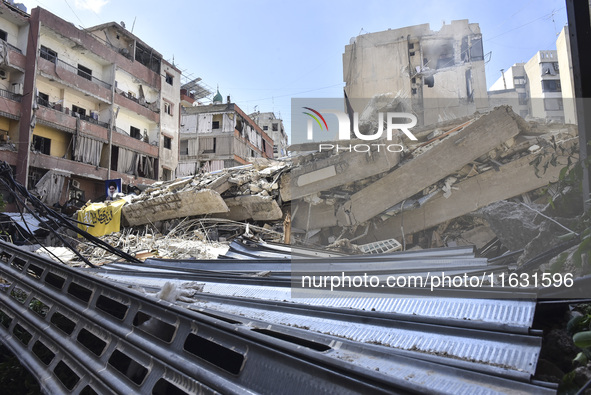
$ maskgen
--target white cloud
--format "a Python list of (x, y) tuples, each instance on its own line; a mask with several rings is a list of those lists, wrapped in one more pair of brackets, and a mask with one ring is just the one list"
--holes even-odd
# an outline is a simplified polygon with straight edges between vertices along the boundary
[(109, 3), (109, 0), (76, 0), (75, 3), (76, 8), (90, 10), (98, 14), (105, 5)]

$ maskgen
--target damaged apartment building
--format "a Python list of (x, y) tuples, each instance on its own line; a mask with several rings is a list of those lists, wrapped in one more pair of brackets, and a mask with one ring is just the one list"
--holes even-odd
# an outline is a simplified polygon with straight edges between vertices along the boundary
[(227, 102), (223, 103), (222, 97), (218, 90), (213, 99), (213, 103), (208, 105), (195, 105), (182, 108), (180, 134), (180, 157), (176, 175), (180, 177), (198, 174), (246, 164), (250, 162), (250, 158), (273, 158), (273, 139), (234, 103), (230, 102), (230, 96), (227, 97)]
[(429, 24), (425, 24), (373, 33), (365, 34), (352, 38), (343, 55), (343, 79), (346, 84), (345, 93), (349, 101), (350, 109), (361, 113), (369, 99), (377, 95), (392, 95), (405, 103), (405, 108), (398, 109), (412, 112), (417, 116), (419, 125), (427, 125), (455, 118), (469, 115), (475, 112), (488, 109), (483, 46), (479, 25), (465, 20), (458, 20), (442, 26), (439, 31), (431, 31)]
[(160, 54), (125, 29), (123, 24), (109, 23), (83, 30), (39, 7), (32, 10), (30, 15), (3, 1), (0, 5), (0, 42), (2, 57), (0, 67), (0, 93), (3, 97), (4, 106), (0, 118), (0, 137), (2, 156), (13, 168), (19, 182), (39, 191), (47, 204), (63, 204), (72, 199), (84, 201), (105, 195), (105, 179), (121, 179), (123, 188), (137, 184), (150, 184), (158, 180), (174, 179), (178, 160), (178, 123), (180, 107), (180, 71), (162, 58)]
[(250, 113), (250, 118), (268, 134), (272, 137), (274, 146), (273, 149), (275, 159), (287, 156), (288, 141), (288, 137), (285, 131), (282, 119), (276, 117), (276, 115), (272, 112), (256, 112), (251, 114)]

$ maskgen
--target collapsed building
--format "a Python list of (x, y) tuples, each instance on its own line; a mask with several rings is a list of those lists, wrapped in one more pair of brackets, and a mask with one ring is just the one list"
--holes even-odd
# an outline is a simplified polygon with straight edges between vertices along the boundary
[[(376, 149), (364, 153), (333, 150), (320, 152), (303, 151), (283, 161), (259, 159), (253, 164), (156, 184), (139, 195), (132, 197), (122, 210), (123, 219), (128, 225), (159, 224), (177, 218), (200, 216), (250, 222), (261, 225), (267, 223), (279, 225), (293, 244), (328, 245), (345, 237), (361, 245), (391, 238), (409, 246), (421, 244), (412, 236), (428, 230), (430, 242), (425, 247), (453, 245), (451, 239), (444, 242), (435, 228), (496, 202), (517, 197), (530, 203), (541, 195), (534, 193), (528, 198), (528, 194), (559, 180), (560, 171), (577, 158), (577, 135), (573, 125), (540, 124), (524, 121), (506, 105), (490, 112), (416, 129), (415, 134), (420, 138), (404, 152), (390, 152)], [(487, 233), (486, 243), (494, 238), (494, 234)], [(304, 145), (291, 147), (298, 150), (310, 147)]]
[(343, 80), (346, 84), (344, 89), (354, 111), (361, 112), (369, 99), (377, 95), (392, 92), (400, 92), (401, 97), (407, 99), (411, 110), (417, 116), (419, 125), (427, 125), (472, 114), (476, 111), (485, 111), (489, 108), (487, 96), (483, 45), (479, 25), (465, 20), (457, 20), (443, 26), (439, 31), (431, 31), (429, 24), (425, 24), (373, 33), (368, 33), (352, 38), (343, 55)]

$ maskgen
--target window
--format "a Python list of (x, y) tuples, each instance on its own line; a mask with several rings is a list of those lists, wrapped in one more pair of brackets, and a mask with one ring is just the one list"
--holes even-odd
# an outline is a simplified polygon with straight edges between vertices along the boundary
[(56, 63), (57, 59), (57, 52), (54, 51), (42, 45), (40, 49), (40, 57), (45, 59), (51, 62)]
[(268, 126), (266, 124), (264, 127), (263, 125), (263, 130), (266, 131), (268, 130)]
[(471, 41), (470, 52), (470, 60), (473, 61), (480, 61), (484, 60), (484, 55), (482, 39), (478, 38), (479, 39), (474, 39)]
[(277, 123), (273, 123), (272, 126), (272, 131), (278, 131), (278, 125)]
[(216, 151), (216, 146), (217, 142), (216, 138), (207, 138), (201, 140), (203, 144), (203, 153), (215, 153)]
[(172, 116), (172, 105), (170, 103), (166, 102), (164, 102), (164, 112)]
[(543, 80), (542, 83), (542, 91), (545, 92), (561, 92), (561, 87), (560, 80)]
[(130, 136), (139, 140), (141, 139), (141, 134), (140, 129), (132, 126), (130, 126)]
[(36, 152), (39, 152), (46, 155), (50, 155), (51, 140), (37, 135), (33, 135), (32, 146), (32, 150)]
[(38, 97), (38, 101), (37, 99), (38, 104), (43, 106), (48, 107), (49, 105), (49, 97), (47, 94), (40, 92), (39, 91)]
[(548, 98), (544, 99), (544, 107), (546, 111), (559, 111), (563, 110), (563, 103), (561, 98)]
[(180, 149), (179, 151), (181, 155), (188, 155), (189, 153), (189, 141), (187, 140), (181, 140), (180, 143)]
[(80, 64), (78, 64), (78, 75), (88, 80), (92, 80), (92, 70)]
[(171, 149), (172, 143), (172, 139), (170, 137), (164, 136), (163, 141), (165, 150), (166, 149)]
[(522, 87), (526, 85), (526, 80), (525, 76), (518, 76), (514, 77), (514, 86), (517, 87)]
[(7, 39), (7, 32), (3, 30), (0, 29), (0, 40), (5, 41), (6, 43)]
[(173, 76), (167, 73), (166, 72), (165, 81), (166, 79), (166, 83), (170, 84), (168, 85), (173, 85)]
[(75, 116), (75, 114), (79, 114), (82, 117), (86, 116), (86, 109), (78, 107), (79, 106), (73, 105), (72, 106), (72, 115)]
[(220, 127), (220, 122), (218, 121), (213, 121), (212, 124), (212, 129), (219, 129)]
[(527, 94), (525, 93), (518, 93), (518, 102), (520, 105), (524, 105), (528, 104)]

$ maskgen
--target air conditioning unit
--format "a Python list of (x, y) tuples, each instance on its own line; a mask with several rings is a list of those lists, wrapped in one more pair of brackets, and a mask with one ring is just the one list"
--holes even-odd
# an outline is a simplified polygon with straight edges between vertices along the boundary
[(72, 187), (76, 189), (80, 189), (80, 182), (77, 180), (72, 180), (71, 185)]
[(21, 95), (23, 94), (23, 84), (21, 83), (13, 83), (12, 85), (13, 93)]

